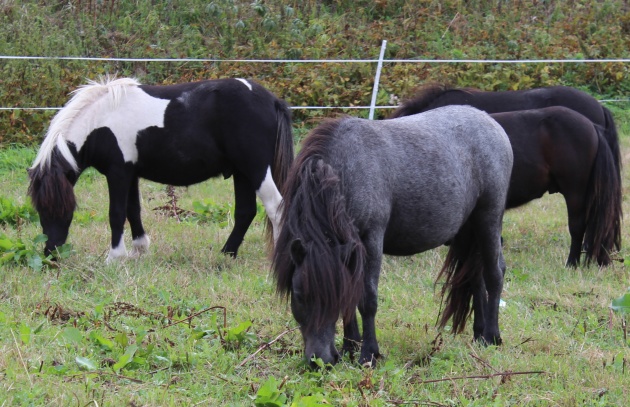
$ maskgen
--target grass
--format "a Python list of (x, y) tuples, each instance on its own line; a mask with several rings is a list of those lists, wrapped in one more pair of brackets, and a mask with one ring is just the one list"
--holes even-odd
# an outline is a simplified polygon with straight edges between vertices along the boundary
[[(145, 225), (152, 240), (151, 252), (143, 258), (104, 265), (109, 236), (106, 214), (107, 197), (104, 177), (90, 170), (75, 187), (80, 207), (69, 238), (76, 252), (57, 267), (37, 271), (24, 265), (7, 265), (0, 272), (0, 405), (255, 405), (346, 405), (351, 406), (442, 405), (621, 405), (629, 398), (630, 342), (625, 337), (622, 317), (610, 311), (611, 300), (622, 295), (630, 284), (627, 259), (608, 268), (564, 269), (569, 243), (563, 199), (558, 195), (548, 196), (506, 214), (504, 226), (505, 252), (508, 268), (500, 318), (504, 346), (485, 348), (471, 342), (471, 327), (458, 337), (435, 329), (440, 301), (433, 282), (446, 251), (440, 249), (406, 258), (385, 258), (380, 287), (377, 333), (385, 359), (373, 370), (363, 369), (347, 359), (329, 371), (306, 371), (301, 356), (302, 340), (287, 304), (275, 295), (262, 231), (263, 219), (256, 219), (235, 261), (218, 253), (231, 230), (230, 218), (213, 222), (182, 222), (153, 209), (169, 202), (164, 185), (141, 182)], [(214, 180), (188, 188), (177, 188), (178, 206), (193, 211), (194, 202), (209, 199), (225, 207), (232, 202), (230, 181)], [(28, 176), (20, 169), (9, 169), (0, 180), (0, 189), (6, 199), (24, 204)], [(28, 239), (41, 233), (38, 224), (0, 225), (6, 235)], [(34, 154), (28, 149), (4, 150), (0, 166)], [(624, 135), (625, 197), (630, 183), (630, 142)], [(618, 257), (628, 257), (627, 243)], [(628, 228), (624, 228), (624, 243), (629, 241)], [(629, 200), (624, 199), (624, 210), (629, 213)]]
[[(157, 406), (228, 405), (354, 406), (627, 405), (630, 350), (623, 319), (608, 306), (630, 286), (628, 228), (624, 227), (624, 247), (613, 267), (564, 269), (569, 243), (563, 198), (554, 194), (506, 214), (504, 230), (508, 268), (500, 318), (504, 346), (485, 348), (471, 342), (471, 329), (457, 336), (435, 330), (440, 301), (433, 283), (446, 251), (440, 249), (408, 258), (385, 258), (380, 288), (377, 333), (385, 359), (373, 370), (364, 370), (346, 358), (332, 370), (306, 371), (301, 359), (302, 342), (287, 304), (275, 297), (260, 219), (250, 229), (236, 261), (218, 253), (231, 229), (232, 183), (220, 179), (176, 191), (181, 209), (203, 208), (204, 221), (179, 221), (154, 208), (170, 203), (164, 185), (141, 183), (145, 226), (153, 242), (149, 253), (140, 259), (105, 265), (109, 239), (106, 187), (103, 177), (89, 170), (76, 187), (79, 204), (69, 238), (75, 252), (56, 268), (32, 269), (25, 261), (0, 265), (0, 405)], [(432, 1), (419, 4), (401, 1), (253, 1), (111, 2), (0, 1), (0, 50), (6, 55), (96, 56), (166, 58), (375, 59), (382, 39), (388, 39), (387, 58), (486, 59), (627, 58), (628, 11), (622, 0), (545, 2)], [(147, 83), (173, 83), (213, 77), (254, 77), (293, 105), (347, 106), (368, 104), (374, 71), (371, 65), (151, 63), (152, 62), (3, 61), (0, 94), (4, 106), (61, 106), (76, 85), (104, 73), (135, 76)], [(432, 80), (492, 90), (564, 84), (582, 88), (601, 98), (626, 98), (628, 87), (627, 64), (436, 65), (391, 63), (384, 70), (377, 104), (386, 106), (391, 95), (407, 98), (418, 85)], [(35, 144), (55, 112), (5, 111), (0, 116), (0, 195), (11, 208), (27, 208), (27, 168), (36, 151), (8, 143)], [(624, 210), (629, 214), (630, 110), (627, 103), (607, 103), (618, 121), (624, 144)], [(25, 220), (0, 223), (0, 232), (13, 242), (23, 242), (28, 255), (34, 254), (32, 243), (41, 232), (39, 225)], [(324, 115), (338, 112), (294, 111), (297, 140)]]

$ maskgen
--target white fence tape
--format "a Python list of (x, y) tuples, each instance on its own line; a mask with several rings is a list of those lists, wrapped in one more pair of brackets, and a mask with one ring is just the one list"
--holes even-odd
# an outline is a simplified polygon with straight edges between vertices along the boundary
[[(305, 63), (378, 63), (381, 59), (305, 59), (301, 60), (289, 59), (227, 59), (205, 58), (121, 58), (99, 57), (49, 56), (6, 56), (0, 55), (0, 60), (5, 59), (28, 60), (77, 60), (111, 62), (212, 62), (235, 63), (290, 63), (294, 64)], [(530, 59), (520, 60), (498, 59), (383, 59), (383, 63), (493, 63), (497, 64), (540, 63), (629, 63), (630, 59), (618, 58), (611, 59)]]
[[(381, 71), (383, 63), (400, 64), (412, 63), (441, 64), (477, 63), (482, 64), (525, 64), (544, 63), (548, 64), (563, 63), (630, 63), (630, 59), (626, 58), (600, 59), (527, 59), (523, 60), (493, 59), (486, 60), (472, 59), (384, 59), (384, 52), (386, 48), (387, 41), (383, 39), (379, 59), (306, 59), (302, 60), (284, 59), (227, 59), (205, 58), (119, 58), (97, 57), (53, 56), (16, 56), (0, 55), (0, 60), (45, 60), (80, 61), (123, 62), (199, 62), (244, 63), (252, 64), (259, 63), (288, 63), (292, 64), (315, 63), (319, 64), (330, 63), (377, 63), (373, 92), (370, 106), (292, 106), (291, 109), (310, 110), (345, 109), (370, 109), (369, 118), (373, 119), (374, 109), (394, 108), (398, 106), (375, 106)], [(28, 111), (51, 110), (60, 110), (62, 107), (0, 107), (0, 111), (10, 111), (23, 110)], [(629, 102), (630, 99), (606, 99), (599, 102)]]

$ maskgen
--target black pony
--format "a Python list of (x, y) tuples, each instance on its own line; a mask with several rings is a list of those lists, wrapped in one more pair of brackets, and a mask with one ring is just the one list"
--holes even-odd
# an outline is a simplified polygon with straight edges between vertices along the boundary
[[(461, 332), (470, 314), (474, 310), (473, 336), (484, 343), (501, 343), (498, 320), (499, 303), (505, 269), (500, 242), (502, 221), (512, 165), (512, 150), (504, 130), (485, 113), (467, 106), (449, 106), (421, 114), (393, 120), (377, 121), (348, 118), (321, 124), (306, 138), (290, 172), (283, 194), (281, 230), (273, 255), (273, 270), (278, 292), (290, 296), (293, 314), (303, 333), (306, 358), (319, 357), (326, 363), (335, 363), (339, 356), (334, 344), (335, 324), (341, 313), (345, 323), (344, 348), (349, 349), (362, 340), (360, 363), (372, 362), (380, 356), (375, 330), (378, 284), (382, 255), (411, 255), (446, 244), (451, 245), (441, 274), (445, 279), (446, 305), (440, 322), (443, 327), (452, 317), (453, 333)], [(361, 339), (354, 314), (357, 305), (362, 316), (363, 332)]]
[(235, 256), (247, 230), (256, 214), (256, 195), (263, 201), (271, 226), (267, 229), (270, 239), (278, 233), (280, 192), (293, 158), (293, 144), (290, 112), (286, 104), (260, 85), (246, 79), (220, 79), (165, 86), (143, 86), (132, 78), (108, 79), (92, 82), (77, 89), (69, 102), (53, 119), (41, 148), (30, 170), (29, 194), (39, 214), (43, 231), (48, 237), (44, 253), (49, 254), (66, 241), (76, 204), (73, 188), (83, 170), (91, 166), (106, 176), (110, 200), (109, 215), (112, 238), (108, 261), (127, 254), (123, 238), (123, 228), (126, 218), (130, 224), (133, 242), (132, 256), (138, 255), (147, 249), (149, 242), (141, 222), (138, 183), (140, 177), (169, 185), (184, 186), (201, 182), (215, 176), (234, 177), (235, 205), (235, 226), (221, 251)]
[[(546, 192), (559, 192), (564, 196), (567, 207), (571, 246), (566, 265), (574, 267), (579, 264), (581, 249), (585, 250), (585, 260), (587, 264), (593, 261), (602, 266), (611, 264), (610, 253), (621, 248), (622, 195), (618, 135), (610, 111), (589, 95), (576, 89), (561, 86), (520, 91), (484, 92), (472, 89), (453, 89), (438, 85), (432, 85), (422, 89), (416, 97), (407, 101), (392, 114), (392, 118), (406, 116), (448, 104), (469, 104), (486, 111), (505, 128), (514, 150), (514, 165), (506, 209), (517, 207), (540, 197)], [(544, 106), (566, 106), (533, 110), (525, 110)]]

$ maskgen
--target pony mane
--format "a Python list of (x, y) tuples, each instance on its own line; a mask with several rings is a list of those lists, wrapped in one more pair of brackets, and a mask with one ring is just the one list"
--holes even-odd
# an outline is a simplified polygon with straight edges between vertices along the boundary
[(346, 203), (341, 188), (342, 182), (340, 177), (326, 161), (329, 142), (339, 124), (340, 120), (328, 120), (313, 130), (305, 140), (289, 174), (283, 193), (281, 232), (274, 250), (273, 267), (277, 293), (288, 297), (292, 290), (292, 280), (296, 265), (291, 255), (291, 245), (299, 239), (305, 253), (301, 267), (304, 272), (302, 294), (313, 307), (315, 314), (305, 327), (307, 331), (319, 328), (325, 319), (337, 318), (341, 313), (345, 319), (353, 315), (362, 295), (365, 249), (351, 218), (346, 209)]
[(473, 92), (477, 90), (473, 88), (457, 88), (447, 84), (433, 83), (422, 86), (415, 91), (415, 95), (410, 99), (405, 100), (388, 118), (396, 118), (410, 115), (426, 111), (443, 105), (432, 106), (436, 101), (445, 94), (452, 91), (459, 92)]
[(52, 120), (40, 149), (31, 167), (33, 169), (40, 167), (45, 170), (50, 168), (54, 149), (57, 148), (62, 158), (66, 160), (75, 172), (79, 170), (76, 161), (65, 140), (64, 136), (73, 122), (84, 109), (105, 95), (109, 97), (110, 103), (113, 107), (117, 106), (124, 95), (128, 86), (140, 86), (139, 82), (133, 78), (122, 78), (118, 79), (114, 76), (102, 76), (98, 81), (88, 80), (87, 84), (82, 85), (70, 93), (72, 97), (60, 111), (56, 114)]

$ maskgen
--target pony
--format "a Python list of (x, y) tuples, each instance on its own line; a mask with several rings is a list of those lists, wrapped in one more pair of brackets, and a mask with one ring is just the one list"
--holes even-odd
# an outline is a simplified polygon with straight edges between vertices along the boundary
[[(272, 271), (278, 294), (290, 300), (291, 309), (303, 336), (305, 358), (313, 363), (313, 357), (320, 358), (326, 363), (337, 363), (339, 354), (334, 345), (335, 324), (341, 314), (344, 322), (344, 350), (362, 340), (360, 363), (375, 363), (380, 354), (375, 331), (378, 282), (383, 254), (406, 256), (449, 244), (449, 251), (439, 277), (445, 279), (442, 294), (446, 299), (440, 322), (442, 328), (452, 317), (454, 333), (461, 332), (470, 314), (474, 311), (473, 331), (476, 339), (489, 344), (501, 344), (498, 317), (498, 310), (505, 269), (500, 239), (503, 216), (513, 159), (510, 144), (504, 130), (486, 113), (468, 106), (449, 106), (418, 115), (383, 121), (348, 118), (325, 122), (308, 134), (291, 168), (283, 193), (281, 231), (272, 254)], [(362, 339), (359, 333), (355, 312), (357, 306), (362, 316)]]
[[(514, 152), (514, 166), (506, 205), (509, 210), (541, 197), (546, 192), (563, 194), (566, 203), (571, 244), (566, 266), (576, 268), (579, 264), (583, 246), (585, 253), (585, 265), (591, 264), (594, 260), (599, 266), (608, 266), (611, 262), (610, 253), (621, 248), (622, 199), (620, 154), (616, 127), (609, 110), (589, 95), (576, 89), (561, 86), (523, 91), (485, 92), (468, 89), (454, 89), (433, 85), (423, 89), (418, 96), (405, 102), (389, 117), (394, 118), (409, 115), (447, 104), (469, 104), (491, 113), (493, 118), (503, 126), (509, 136)], [(553, 106), (539, 109), (532, 109), (537, 106)]]
[(402, 103), (389, 118), (393, 118), (422, 112), (438, 107), (455, 104), (472, 106), (490, 113), (495, 113), (542, 108), (552, 106), (564, 106), (580, 113), (604, 129), (604, 137), (607, 142), (612, 153), (619, 179), (621, 176), (621, 156), (617, 128), (611, 112), (596, 99), (587, 93), (571, 87), (561, 86), (555, 86), (513, 91), (483, 91), (472, 88), (457, 88), (441, 84), (430, 84), (419, 88), (415, 95)]
[(622, 189), (615, 165), (614, 156), (603, 136), (601, 128), (579, 113), (565, 107), (555, 106), (547, 108), (501, 113), (491, 115), (506, 131), (513, 149), (514, 163), (505, 209), (515, 208), (540, 197), (545, 193), (559, 193), (563, 195), (567, 210), (569, 231), (571, 240), (569, 253), (566, 263), (567, 267), (578, 267), (583, 246), (585, 253), (585, 264), (589, 265), (594, 261), (600, 266), (607, 266), (612, 262), (610, 254), (621, 247)]
[(187, 186), (221, 175), (227, 178), (233, 176), (235, 200), (234, 227), (221, 251), (235, 257), (247, 230), (256, 214), (256, 195), (262, 200), (267, 216), (267, 235), (270, 243), (278, 233), (280, 192), (293, 160), (293, 143), (290, 111), (286, 103), (252, 80), (240, 79), (219, 79), (163, 86), (142, 85), (134, 78), (107, 78), (91, 81), (75, 90), (67, 104), (55, 115), (29, 172), (30, 176), (29, 195), (40, 217), (40, 223), (46, 236), (45, 255), (54, 254), (56, 248), (66, 241), (76, 205), (74, 186), (82, 172), (92, 166), (107, 178), (109, 198), (109, 222), (112, 235), (107, 262), (128, 255), (123, 238), (125, 218), (129, 221), (133, 241), (130, 256), (134, 257), (148, 250), (149, 242), (141, 221), (141, 209), (138, 185), (140, 178), (176, 186)]

